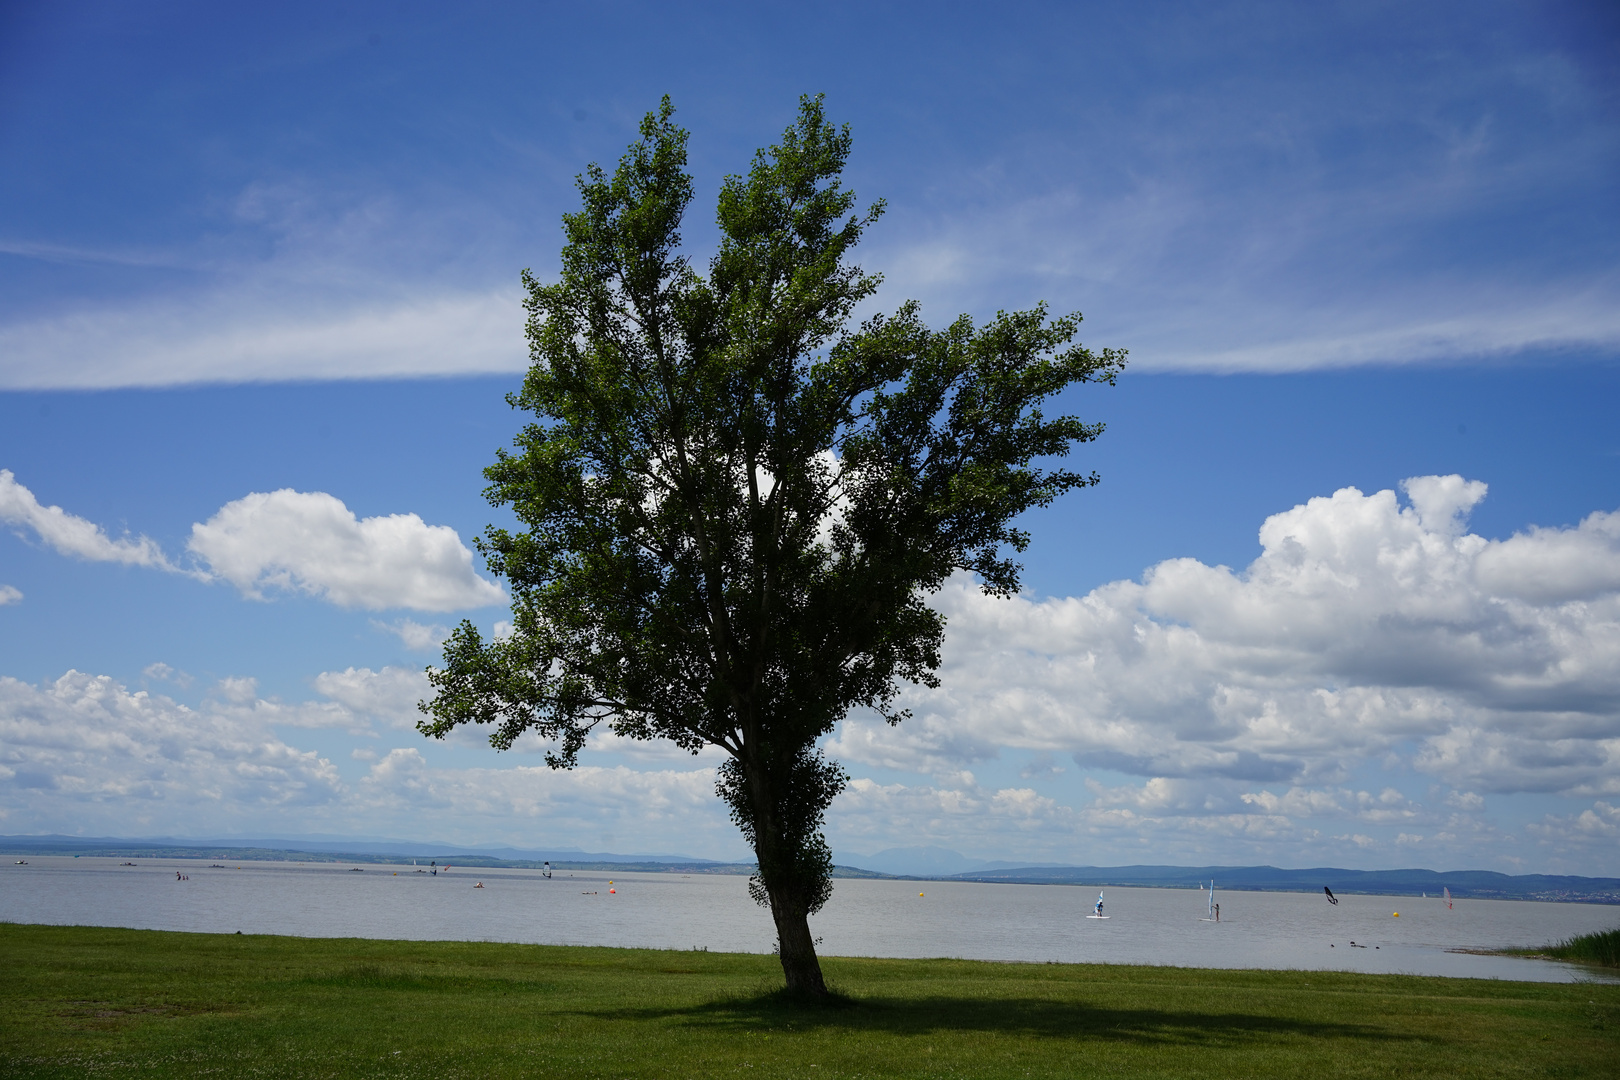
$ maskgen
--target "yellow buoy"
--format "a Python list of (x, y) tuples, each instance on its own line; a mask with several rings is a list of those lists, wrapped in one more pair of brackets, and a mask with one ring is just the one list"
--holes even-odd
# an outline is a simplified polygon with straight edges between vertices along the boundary
[(919, 898), (924, 897), (924, 893), (920, 892), (919, 893)]
[(1399, 916), (1399, 912), (1394, 912), (1392, 917), (1398, 918)]

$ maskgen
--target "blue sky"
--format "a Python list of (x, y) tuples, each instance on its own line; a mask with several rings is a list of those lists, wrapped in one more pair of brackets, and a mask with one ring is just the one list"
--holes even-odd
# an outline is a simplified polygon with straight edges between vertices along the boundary
[(207, 835), (331, 833), (736, 856), (744, 850), (711, 793), (714, 761), (606, 740), (574, 775), (546, 774), (531, 747), (500, 756), (473, 739), (436, 745), (410, 730), (435, 635), (463, 616), (489, 628), (505, 615), (470, 540), (503, 514), (482, 501), (480, 470), (517, 427), (502, 398), (525, 366), (517, 272), (552, 273), (575, 174), (590, 160), (611, 164), (663, 92), (689, 128), (698, 192), (685, 234), (700, 260), (712, 241), (712, 193), (792, 119), (798, 94), (819, 91), (856, 137), (849, 184), (890, 207), (860, 256), (887, 279), (876, 308), (916, 297), (934, 322), (1045, 302), (1086, 314), (1082, 340), (1132, 350), (1119, 387), (1076, 391), (1065, 403), (1110, 429), (1082, 458), (1105, 482), (1032, 517), (1024, 597), (993, 608), (954, 587), (938, 598), (953, 620), (941, 692), (912, 695), (916, 720), (890, 732), (855, 715), (828, 744), (857, 780), (828, 818), (839, 856), (930, 843), (987, 859), (1465, 866), (1620, 875), (1620, 259), (1620, 20), (1606, 4), (1400, 5), (661, 5), (197, 5), (0, 4), (0, 470), (0, 832)]

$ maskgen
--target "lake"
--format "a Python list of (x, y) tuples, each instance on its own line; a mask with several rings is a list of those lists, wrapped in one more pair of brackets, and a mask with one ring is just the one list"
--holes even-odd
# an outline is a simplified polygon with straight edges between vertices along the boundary
[[(1538, 945), (1620, 925), (1620, 906), (1460, 899), (1449, 910), (1441, 900), (1343, 894), (1335, 907), (1320, 894), (1217, 891), (1222, 922), (1205, 921), (1207, 901), (1199, 889), (1105, 888), (1106, 920), (1085, 919), (1099, 890), (1092, 887), (841, 879), (827, 908), (811, 920), (823, 956), (947, 957), (1022, 962), (1090, 962), (1224, 968), (1335, 970), (1548, 981), (1614, 978), (1577, 965), (1449, 951)], [(12, 856), (0, 868), (0, 921), (110, 926), (183, 931), (424, 940), (472, 940), (767, 953), (775, 938), (768, 914), (750, 901), (742, 876), (557, 871), (551, 880), (534, 870), (459, 868), (434, 876), (406, 867), (363, 864), (232, 862), (218, 868), (185, 859), (135, 859), (35, 856), (19, 867)]]

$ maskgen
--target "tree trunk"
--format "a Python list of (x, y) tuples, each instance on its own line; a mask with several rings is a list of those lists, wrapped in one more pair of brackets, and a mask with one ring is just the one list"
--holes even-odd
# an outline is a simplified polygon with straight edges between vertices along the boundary
[(808, 915), (802, 904), (793, 903), (791, 898), (778, 896), (776, 891), (771, 892), (771, 909), (777, 930), (779, 958), (784, 972), (787, 991), (823, 999), (828, 994), (808, 924)]
[(777, 946), (788, 992), (819, 999), (828, 995), (807, 918), (826, 901), (829, 890), (830, 853), (816, 828), (826, 801), (812, 783), (808, 791), (793, 791), (794, 771), (814, 781), (820, 778), (813, 762), (784, 770), (789, 778), (774, 776), (752, 755), (723, 765), (720, 792), (733, 806), (734, 816), (754, 848), (759, 872), (750, 880), (749, 891), (755, 900), (770, 907), (777, 932)]

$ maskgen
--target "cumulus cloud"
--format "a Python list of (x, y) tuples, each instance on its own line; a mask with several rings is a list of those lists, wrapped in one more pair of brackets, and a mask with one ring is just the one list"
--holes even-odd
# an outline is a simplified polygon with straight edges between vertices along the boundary
[(439, 624), (423, 624), (407, 618), (401, 618), (389, 623), (373, 619), (370, 624), (376, 629), (397, 637), (406, 648), (412, 651), (423, 652), (436, 651), (449, 636), (449, 628)]
[(909, 694), (914, 719), (896, 729), (857, 716), (844, 724), (830, 748), (846, 760), (932, 774), (996, 756), (1003, 747), (1072, 755), (1078, 764), (1142, 776), (1318, 787), (1340, 785), (1359, 764), (1389, 757), (1466, 790), (1620, 794), (1620, 591), (1614, 574), (1617, 514), (1595, 514), (1570, 529), (1533, 529), (1498, 542), (1466, 532), (1466, 514), (1485, 494), (1485, 485), (1453, 476), (1413, 478), (1404, 484), (1407, 506), (1390, 490), (1367, 494), (1350, 487), (1272, 516), (1260, 528), (1261, 555), (1241, 572), (1184, 558), (1159, 563), (1138, 582), (1117, 581), (1078, 598), (988, 599), (967, 580), (954, 581), (936, 600), (949, 619), (942, 688)]
[(210, 574), (230, 582), (249, 598), (262, 599), (270, 588), (305, 593), (348, 608), (450, 611), (502, 603), (506, 597), (499, 587), (475, 574), (471, 554), (452, 527), (427, 525), (417, 514), (399, 514), (359, 519), (340, 500), (326, 493), (285, 490), (252, 494), (223, 506), (208, 522), (193, 525), (188, 549), (206, 563)]
[[(1385, 865), (1396, 844), (1428, 865), (1496, 866), (1517, 873), (1523, 841), (1472, 812), (1424, 805), (1392, 788), (1306, 787), (1263, 788), (1221, 778), (1151, 778), (1137, 784), (1106, 785), (1088, 777), (1081, 793), (1089, 802), (1023, 787), (981, 784), (968, 772), (922, 784), (886, 783), (858, 777), (832, 806), (827, 831), (836, 851), (864, 850), (900, 845), (937, 845), (957, 849), (972, 858), (1070, 864), (1260, 862), (1278, 865)], [(1614, 859), (1575, 862), (1563, 851), (1548, 851), (1543, 865), (1555, 872), (1605, 873)]]
[(1103, 861), (1207, 863), (1210, 846), (1219, 844), (1225, 854), (1269, 859), (1320, 851), (1324, 838), (1282, 814), (1225, 805), (1212, 810), (1202, 807), (1206, 797), (1187, 782), (1152, 781), (1138, 789), (1093, 790), (1103, 796), (1084, 806), (1075, 806), (1027, 787), (994, 787), (977, 783), (970, 775), (918, 786), (857, 778), (835, 802), (828, 816), (828, 833), (835, 849), (865, 850), (897, 844), (946, 846), (970, 853), (972, 857), (1072, 864)]
[(660, 819), (677, 828), (709, 818), (725, 819), (714, 793), (715, 769), (638, 770), (623, 766), (583, 766), (562, 772), (542, 766), (519, 766), (507, 768), (433, 769), (419, 748), (407, 747), (392, 749), (372, 766), (360, 787), (377, 805), (454, 807), (497, 816), (533, 819), (561, 814), (591, 827), (601, 827), (597, 815), (606, 813), (628, 825), (644, 820), (650, 827)]
[(1482, 551), (1475, 570), (1481, 587), (1490, 593), (1542, 605), (1597, 598), (1620, 591), (1620, 512), (1610, 513), (1592, 513), (1578, 527), (1567, 529), (1534, 528)]
[[(31, 531), (38, 540), (62, 554), (93, 561), (172, 569), (156, 542), (144, 536), (113, 539), (98, 525), (69, 513), (58, 506), (42, 506), (30, 490), (18, 482), (10, 469), (0, 469), (0, 522)], [(0, 603), (13, 602), (21, 598), (21, 593), (7, 587), (13, 598)]]
[(314, 679), (314, 686), (317, 691), (357, 716), (377, 719), (389, 726), (400, 728), (413, 728), (421, 717), (416, 707), (418, 701), (432, 696), (432, 687), (423, 671), (385, 666), (380, 670), (350, 667), (340, 672), (323, 672)]
[(215, 825), (257, 813), (325, 804), (340, 796), (344, 786), (331, 763), (314, 752), (297, 749), (277, 738), (262, 724), (244, 724), (236, 714), (208, 709), (198, 710), (143, 691), (132, 692), (108, 678), (71, 671), (53, 683), (37, 686), (0, 676), (0, 800), (18, 825), (83, 828), (90, 824), (126, 832), (134, 826), (206, 820)]
[(195, 681), (191, 675), (164, 662), (159, 661), (148, 665), (142, 669), (141, 674), (146, 680), (170, 682), (183, 689), (187, 688)]
[(623, 765), (582, 767), (566, 773), (525, 765), (451, 769), (435, 763), (439, 745), (428, 742), (380, 750), (362, 745), (347, 756), (365, 771), (346, 781), (331, 760), (289, 742), (277, 730), (337, 727), (362, 733), (371, 719), (402, 727), (414, 722), (416, 698), (427, 690), (423, 675), (403, 669), (350, 669), (323, 673), (314, 680), (323, 700), (284, 702), (257, 697), (252, 678), (224, 679), (198, 708), (144, 691), (132, 691), (108, 677), (75, 672), (39, 686), (0, 676), (0, 814), (14, 830), (38, 832), (168, 833), (177, 835), (293, 827), (329, 832), (335, 819), (347, 829), (485, 842), (495, 837), (532, 845), (617, 844), (619, 850), (738, 857), (741, 844), (714, 792), (713, 766), (640, 770)]
[(255, 699), (257, 690), (257, 680), (251, 677), (226, 677), (219, 680), (215, 687), (215, 693), (224, 700), (236, 704), (245, 704)]
[[(268, 589), (302, 592), (347, 608), (451, 611), (502, 603), (504, 591), (472, 570), (472, 553), (450, 526), (430, 526), (414, 513), (359, 519), (334, 495), (283, 490), (253, 494), (226, 504), (205, 523), (193, 524), (188, 549), (207, 569), (187, 572), (205, 580), (226, 580), (251, 599), (264, 599)], [(32, 532), (39, 541), (63, 554), (88, 560), (175, 570), (156, 542), (145, 536), (112, 538), (98, 525), (55, 506), (45, 506), (8, 470), (0, 469), (0, 522)], [(444, 628), (403, 619), (376, 625), (399, 637), (408, 648), (427, 651), (447, 636)], [(21, 601), (22, 593), (13, 587), (0, 584), (0, 606)]]
[(1603, 871), (1594, 869), (1612, 862), (1620, 840), (1620, 806), (1604, 800), (1596, 800), (1588, 807), (1572, 814), (1548, 814), (1541, 821), (1528, 824), (1523, 830), (1540, 851), (1544, 860), (1576, 867), (1575, 873), (1587, 874)]

